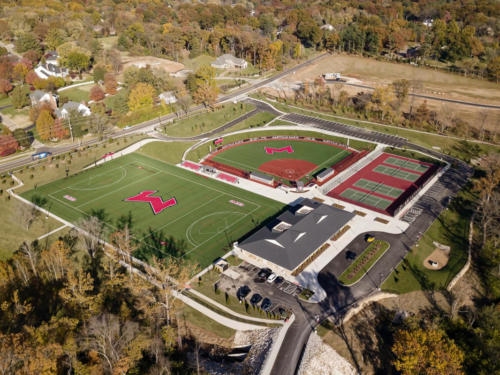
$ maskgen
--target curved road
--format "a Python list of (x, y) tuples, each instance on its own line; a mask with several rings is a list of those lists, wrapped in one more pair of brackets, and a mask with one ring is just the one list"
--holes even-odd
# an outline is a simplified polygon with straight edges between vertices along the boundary
[[(350, 287), (344, 287), (337, 283), (336, 278), (346, 265), (345, 250), (327, 265), (320, 273), (318, 280), (329, 296), (319, 304), (312, 304), (295, 301), (294, 305), (295, 321), (289, 328), (271, 373), (276, 374), (294, 374), (310, 334), (318, 321), (332, 315), (338, 319), (358, 300), (377, 291), (381, 283), (392, 271), (416, 242), (421, 234), (426, 230), (445, 207), (445, 197), (454, 197), (472, 174), (472, 169), (464, 163), (453, 158), (408, 142), (406, 139), (330, 121), (293, 113), (284, 115), (283, 118), (301, 124), (328, 130), (369, 141), (388, 144), (424, 152), (456, 165), (456, 169), (450, 168), (428, 192), (416, 203), (423, 211), (403, 234), (395, 235), (384, 233), (377, 233), (377, 237), (389, 242), (391, 247), (360, 281)], [(197, 140), (212, 136), (234, 125), (260, 111), (276, 112), (266, 103), (251, 101), (256, 105), (256, 109), (212, 131), (190, 138), (174, 138), (166, 136), (158, 136), (164, 140), (177, 141)], [(221, 98), (218, 102), (223, 102), (245, 94), (313, 62), (325, 55), (321, 55), (315, 58), (250, 87)], [(115, 132), (110, 136), (118, 137), (159, 125), (158, 118), (133, 127)], [(0, 165), (0, 172), (28, 164), (32, 162), (31, 157), (27, 157)], [(48, 148), (55, 155), (75, 149), (76, 145)], [(362, 249), (364, 242), (360, 235), (347, 248)], [(174, 113), (159, 119), (164, 122), (176, 116)], [(97, 140), (91, 140), (81, 144), (88, 145), (100, 142)], [(200, 110), (200, 105), (190, 111)]]
[[(256, 83), (248, 87), (219, 98), (217, 103), (222, 103), (231, 100), (255, 90), (296, 71), (302, 68), (311, 65), (328, 54), (324, 53), (291, 68), (283, 71), (269, 78)], [(123, 129), (109, 134), (110, 137), (115, 138), (123, 136), (152, 127), (157, 126), (163, 122), (176, 118), (177, 115), (174, 113), (147, 121), (137, 125), (133, 126), (128, 129)], [(86, 141), (78, 145), (74, 144), (56, 147), (46, 147), (39, 150), (52, 152), (53, 155), (56, 155), (68, 152), (78, 147), (86, 146), (102, 142), (96, 139), (92, 140)], [(9, 161), (0, 164), (0, 172), (4, 172), (18, 168), (33, 163), (31, 156), (27, 156), (9, 162)], [(203, 109), (203, 105), (199, 105), (190, 109), (187, 113), (192, 113)], [(169, 138), (169, 140), (177, 140), (174, 138)], [(209, 136), (210, 132), (205, 135), (202, 136)], [(189, 140), (186, 137), (181, 140)], [(219, 131), (225, 129), (221, 128)]]

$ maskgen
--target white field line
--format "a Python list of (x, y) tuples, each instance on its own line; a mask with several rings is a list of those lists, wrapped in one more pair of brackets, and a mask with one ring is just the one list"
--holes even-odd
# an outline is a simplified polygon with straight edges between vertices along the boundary
[[(188, 305), (189, 305), (210, 318), (230, 328), (237, 330), (247, 330), (266, 329), (266, 326), (254, 325), (234, 320), (230, 318), (221, 315), (210, 309), (203, 306), (186, 296), (174, 290), (173, 296), (181, 300)], [(13, 192), (13, 190), (24, 185), (20, 179), (13, 175), (13, 179), (19, 184), (15, 187), (6, 190), (9, 194), (23, 203), (34, 207), (46, 215), (51, 217), (87, 236), (92, 237), (89, 233), (49, 211), (38, 206)], [(114, 257), (107, 251), (105, 251), (106, 256), (118, 262), (129, 270), (158, 288), (163, 288), (157, 280), (153, 280), (151, 276), (145, 274), (134, 267), (130, 268), (128, 264)], [(140, 264), (154, 273), (158, 273), (158, 271), (146, 263), (141, 261), (137, 258), (131, 257), (134, 263)], [(129, 256), (102, 239), (98, 241), (105, 246), (113, 249), (119, 254), (125, 256)], [(248, 318), (235, 312), (231, 311), (232, 316)], [(176, 280), (170, 278), (171, 282), (177, 285)], [(279, 324), (281, 322), (277, 321), (273, 323)], [(256, 320), (256, 317), (249, 320)], [(265, 319), (262, 323), (267, 323)]]

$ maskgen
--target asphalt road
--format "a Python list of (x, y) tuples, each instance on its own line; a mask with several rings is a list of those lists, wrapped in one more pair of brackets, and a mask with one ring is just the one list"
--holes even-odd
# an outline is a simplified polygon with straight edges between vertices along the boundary
[[(345, 287), (338, 283), (336, 278), (348, 264), (346, 257), (346, 250), (353, 249), (359, 253), (366, 245), (363, 234), (354, 239), (345, 249), (322, 270), (318, 276), (319, 283), (326, 290), (327, 298), (318, 305), (302, 304), (299, 313), (303, 309), (308, 312), (307, 316), (318, 313), (321, 320), (329, 316), (340, 318), (359, 300), (377, 291), (382, 282), (391, 274), (393, 270), (417, 242), (421, 234), (425, 232), (446, 206), (447, 199), (456, 195), (471, 176), (474, 171), (468, 165), (451, 157), (408, 142), (406, 139), (350, 126), (334, 122), (296, 114), (288, 114), (282, 117), (300, 124), (308, 125), (373, 142), (378, 142), (423, 152), (453, 164), (457, 167), (447, 170), (433, 186), (413, 206), (422, 209), (421, 213), (404, 233), (397, 235), (385, 233), (373, 233), (377, 238), (389, 242), (391, 246), (387, 251), (367, 273), (364, 277), (351, 287)], [(314, 319), (305, 323), (301, 320), (296, 321), (289, 329), (273, 369), (273, 374), (294, 374), (297, 369), (298, 364), (311, 330), (316, 323)]]
[[(450, 99), (437, 97), (426, 95), (410, 93), (409, 96), (430, 100), (432, 100), (451, 103), (464, 105), (482, 108), (495, 109), (500, 109), (500, 106), (498, 105), (483, 104), (479, 103), (465, 101)], [(374, 87), (346, 82), (341, 80), (337, 81), (328, 80), (327, 82), (331, 82), (349, 86), (354, 87), (367, 89), (374, 90)]]
[[(294, 67), (283, 71), (269, 78), (256, 83), (250, 86), (219, 98), (217, 103), (222, 103), (231, 100), (255, 90), (298, 70), (302, 68), (310, 65), (328, 54), (321, 54)], [(157, 126), (166, 121), (176, 118), (177, 114), (174, 113), (147, 121), (129, 128), (119, 130), (108, 135), (110, 138), (117, 138), (143, 130)], [(96, 139), (83, 142), (82, 143), (62, 146), (46, 147), (36, 151), (48, 151), (55, 155), (62, 154), (72, 150), (78, 147), (82, 147), (102, 142)], [(20, 168), (21, 167), (33, 163), (30, 155), (25, 157), (5, 162), (0, 164), (0, 173)], [(190, 109), (187, 113), (192, 113), (203, 109), (203, 105), (199, 105)], [(191, 139), (200, 139), (214, 134), (217, 132), (210, 132)], [(190, 138), (168, 138), (168, 140), (176, 141), (177, 140), (190, 140)], [(221, 131), (225, 129), (221, 128), (216, 131)]]

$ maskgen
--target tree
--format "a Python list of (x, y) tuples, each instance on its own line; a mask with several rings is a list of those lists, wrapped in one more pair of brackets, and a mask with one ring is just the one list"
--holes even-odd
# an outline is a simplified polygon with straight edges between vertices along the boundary
[(404, 79), (400, 79), (393, 82), (392, 84), (396, 98), (398, 99), (399, 106), (404, 103), (408, 96), (409, 92), (410, 83), (408, 80)]
[(148, 343), (146, 338), (140, 332), (138, 323), (127, 321), (122, 321), (118, 316), (109, 314), (104, 314), (97, 317), (92, 317), (89, 322), (85, 342), (85, 346), (96, 353), (102, 360), (102, 366), (105, 374), (126, 374), (131, 367), (142, 357), (142, 350), (146, 348)]
[(500, 56), (497, 56), (490, 61), (487, 66), (487, 70), (490, 76), (491, 77), (496, 80), (497, 84), (500, 80)]
[(93, 70), (93, 79), (96, 84), (102, 81), (104, 81), (104, 77), (106, 73), (107, 72), (105, 67), (101, 65), (97, 65), (99, 66), (95, 66)]
[(13, 68), (11, 63), (7, 56), (2, 56), (4, 57), (0, 57), (0, 79), (4, 79), (9, 80), (12, 78), (12, 70)]
[(199, 86), (193, 94), (193, 98), (196, 103), (201, 103), (207, 106), (214, 106), (217, 100), (218, 95), (218, 91), (217, 87), (208, 85), (209, 84), (204, 84)]
[(21, 147), (28, 147), (31, 145), (32, 139), (32, 135), (28, 134), (25, 129), (21, 128), (18, 128), (13, 131), (13, 134), (12, 134), (17, 141)]
[(52, 132), (54, 137), (60, 140), (68, 138), (70, 134), (68, 127), (64, 125), (62, 118), (57, 118), (54, 122), (54, 124), (52, 128)]
[(71, 51), (68, 55), (65, 63), (68, 68), (74, 70), (78, 71), (80, 73), (88, 68), (90, 64), (90, 56), (87, 55), (81, 52), (75, 51)]
[(307, 15), (303, 15), (303, 16), (297, 25), (297, 29), (296, 32), (297, 36), (305, 46), (313, 47), (317, 46), (321, 39), (322, 33), (321, 35), (321, 30), (315, 21), (311, 17)]
[(113, 95), (117, 93), (117, 90), (118, 84), (114, 74), (110, 73), (106, 73), (104, 76), (104, 82), (105, 92), (110, 95)]
[(190, 95), (186, 93), (186, 94), (179, 97), (178, 102), (178, 103), (183, 111), (187, 114), (187, 113), (192, 102), (192, 99)]
[(397, 370), (404, 375), (414, 375), (418, 374), (435, 375), (440, 375), (444, 374), (455, 375), (463, 374), (462, 369), (462, 364), (464, 357), (463, 353), (452, 340), (447, 337), (444, 331), (438, 328), (423, 329), (421, 328), (414, 328), (412, 329), (403, 329), (397, 332), (395, 336), (395, 340), (392, 350), (396, 358), (393, 363)]
[(20, 54), (29, 50), (40, 51), (41, 47), (39, 42), (35, 36), (31, 33), (21, 33), (17, 38), (15, 43), (16, 49)]
[(106, 63), (109, 64), (115, 73), (119, 73), (122, 67), (122, 64), (121, 55), (119, 51), (115, 49), (111, 49), (106, 51), (105, 58)]
[(5, 95), (9, 93), (12, 89), (13, 87), (11, 83), (8, 80), (4, 79), (0, 79), (0, 95)]
[(18, 86), (14, 88), (10, 94), (12, 104), (16, 109), (20, 109), (29, 104), (28, 89), (23, 86)]
[(47, 109), (43, 109), (40, 113), (36, 121), (36, 126), (37, 132), (39, 136), (42, 140), (48, 140), (54, 138), (53, 133), (54, 119), (51, 114), (51, 112)]
[(103, 100), (105, 98), (105, 94), (101, 87), (99, 85), (95, 85), (91, 88), (89, 96), (90, 100), (97, 101)]
[(135, 111), (140, 109), (151, 108), (153, 107), (154, 97), (156, 93), (154, 89), (151, 85), (139, 82), (135, 86), (131, 91), (129, 95), (128, 105), (131, 111)]
[(58, 28), (53, 27), (51, 28), (50, 28), (46, 36), (45, 41), (46, 44), (49, 49), (54, 50), (62, 44), (64, 43), (65, 36), (65, 32), (62, 30)]
[(15, 65), (13, 69), (13, 78), (18, 81), (21, 82), (23, 82), (28, 72), (29, 71), (27, 66), (24, 63), (20, 62)]
[(41, 80), (40, 79), (36, 73), (32, 70), (28, 72), (25, 77), (25, 82), (30, 85), (34, 85), (37, 80)]
[(11, 135), (0, 135), (0, 156), (6, 156), (11, 154), (15, 152), (19, 147), (19, 145), (16, 139)]
[(392, 109), (391, 105), (394, 99), (392, 91), (389, 87), (377, 87), (374, 91), (372, 95), (371, 102), (367, 104), (367, 109), (371, 111), (379, 113), (381, 120), (385, 120), (386, 116), (392, 114)]

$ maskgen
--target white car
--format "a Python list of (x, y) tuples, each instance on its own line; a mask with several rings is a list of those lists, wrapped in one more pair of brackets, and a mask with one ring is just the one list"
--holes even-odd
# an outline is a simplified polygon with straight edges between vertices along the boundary
[(268, 276), (267, 281), (268, 283), (272, 283), (277, 277), (278, 276), (274, 273), (272, 273), (272, 274)]

